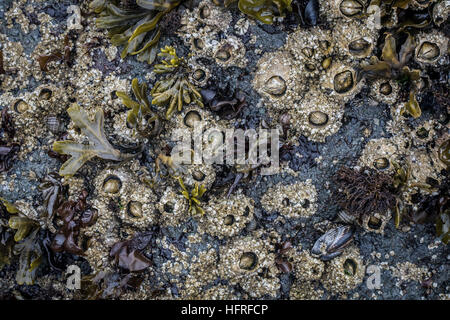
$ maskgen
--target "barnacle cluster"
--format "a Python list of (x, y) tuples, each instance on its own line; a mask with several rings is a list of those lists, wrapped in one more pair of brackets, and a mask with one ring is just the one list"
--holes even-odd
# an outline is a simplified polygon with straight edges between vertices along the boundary
[[(423, 285), (437, 297), (446, 298), (443, 276), (437, 279), (450, 233), (448, 175), (450, 140), (448, 133), (448, 38), (445, 31), (449, 11), (443, 1), (375, 1), (355, 0), (307, 1), (273, 0), (256, 1), (106, 0), (80, 1), (81, 19), (80, 29), (61, 28), (59, 17), (65, 16), (66, 2), (51, 8), (41, 1), (14, 0), (0, 6), (7, 9), (0, 33), (0, 271), (2, 275), (0, 295), (21, 297), (17, 290), (33, 294), (31, 283), (57, 295), (50, 298), (113, 299), (318, 299), (369, 296), (362, 288), (366, 265), (381, 257), (389, 260), (391, 275), (398, 283), (383, 282), (390, 293), (400, 282), (436, 276)], [(260, 156), (255, 164), (247, 156), (262, 146), (273, 147), (277, 139), (260, 137), (254, 143), (237, 141), (247, 157), (242, 164), (214, 163), (205, 160), (221, 160), (220, 148), (226, 135), (219, 128), (279, 130), (280, 169), (268, 176), (260, 175), (270, 154)], [(175, 158), (179, 140), (175, 138), (179, 129), (184, 129), (182, 138), (193, 138), (182, 148), (191, 160), (197, 143), (212, 154), (202, 154), (203, 163), (179, 163)], [(82, 290), (73, 293), (65, 289), (60, 274), (70, 264), (83, 265)], [(418, 265), (404, 260), (410, 250), (402, 245), (411, 242)], [(433, 223), (437, 235), (428, 232), (433, 228), (415, 228), (414, 223)], [(434, 253), (432, 259), (421, 259), (424, 252)], [(138, 61), (124, 58), (135, 54)], [(372, 245), (377, 252), (366, 252)]]

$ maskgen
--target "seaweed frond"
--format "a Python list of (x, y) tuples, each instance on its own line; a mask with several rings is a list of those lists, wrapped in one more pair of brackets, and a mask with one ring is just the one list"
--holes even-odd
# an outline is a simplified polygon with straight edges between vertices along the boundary
[(189, 202), (189, 207), (188, 211), (191, 215), (195, 215), (199, 214), (204, 215), (204, 211), (200, 206), (200, 199), (206, 191), (206, 188), (202, 185), (197, 184), (199, 183), (195, 183), (195, 185), (193, 189), (189, 192), (184, 184), (180, 176), (178, 179), (180, 185), (182, 189), (182, 194)]
[(125, 45), (121, 55), (122, 59), (129, 55), (137, 55), (137, 60), (153, 63), (157, 53), (157, 46), (161, 33), (160, 27), (158, 24), (164, 16), (181, 3), (181, 0), (136, 0), (136, 2), (130, 5), (126, 4), (121, 6), (117, 0), (95, 0), (89, 5), (94, 12), (99, 13), (100, 17), (96, 21), (97, 27), (109, 30), (109, 36), (113, 45), (118, 46)]
[(409, 98), (401, 112), (402, 115), (405, 111), (415, 118), (421, 117), (421, 110), (415, 96), (417, 90), (415, 82), (420, 79), (421, 70), (415, 69), (411, 70), (407, 65), (413, 53), (416, 46), (414, 39), (408, 32), (407, 34), (407, 38), (397, 54), (397, 45), (396, 40), (392, 34), (388, 33), (387, 32), (381, 56), (381, 60), (374, 56), (371, 58), (372, 63), (368, 65), (362, 66), (362, 70), (361, 75), (371, 80), (378, 79), (393, 79), (401, 84), (410, 86)]
[(124, 92), (116, 92), (116, 94), (122, 101), (122, 103), (130, 109), (127, 115), (127, 124), (132, 128), (138, 131), (142, 136), (149, 136), (156, 135), (160, 129), (160, 122), (159, 118), (150, 108), (150, 103), (147, 94), (147, 83), (140, 84), (137, 78), (132, 79), (132, 91), (137, 101), (134, 100)]
[[(12, 253), (19, 256), (19, 267), (16, 274), (16, 282), (20, 285), (24, 284), (31, 285), (34, 283), (37, 269), (42, 261), (42, 251), (38, 235), (40, 228), (36, 222), (23, 215), (13, 204), (2, 198), (0, 198), (1, 204), (9, 215), (8, 226), (11, 230), (16, 230), (14, 236), (14, 242), (17, 244), (10, 243), (10, 248), (12, 248)], [(10, 263), (5, 259), (10, 257), (1, 257), (0, 263)], [(1, 250), (8, 250), (7, 246)]]
[(272, 25), (274, 18), (279, 17), (285, 17), (285, 11), (291, 12), (292, 10), (291, 4), (293, 0), (261, 0), (257, 1), (251, 0), (225, 0), (224, 3), (226, 7), (235, 2), (238, 1), (238, 7), (240, 11), (257, 20), (263, 23)]
[(176, 108), (180, 113), (185, 104), (188, 105), (194, 103), (201, 107), (203, 107), (202, 97), (195, 86), (189, 82), (187, 68), (184, 59), (180, 58), (176, 55), (176, 50), (172, 47), (166, 46), (159, 55), (164, 58), (161, 64), (155, 65), (154, 71), (159, 74), (170, 73), (167, 77), (156, 82), (150, 93), (153, 97), (152, 104), (160, 106), (169, 106), (166, 112), (166, 119), (170, 119)]
[(76, 173), (78, 169), (82, 167), (84, 163), (95, 157), (98, 157), (103, 159), (119, 161), (126, 159), (126, 155), (122, 154), (119, 150), (114, 149), (107, 139), (105, 134), (103, 125), (104, 121), (104, 115), (102, 110), (98, 110), (95, 115), (94, 121), (90, 121), (86, 112), (77, 104), (73, 104), (67, 111), (70, 117), (75, 124), (89, 139), (89, 144), (85, 145), (71, 140), (59, 141), (54, 142), (53, 146), (53, 150), (58, 153), (72, 156), (65, 163), (64, 162), (59, 171), (60, 176), (70, 176)]

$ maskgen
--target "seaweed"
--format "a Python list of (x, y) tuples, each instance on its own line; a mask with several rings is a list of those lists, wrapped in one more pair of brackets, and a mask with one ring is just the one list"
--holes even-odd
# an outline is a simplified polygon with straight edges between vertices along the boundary
[(115, 243), (112, 247), (110, 251), (110, 257), (113, 257), (115, 262), (119, 267), (132, 272), (138, 272), (143, 270), (152, 265), (152, 261), (145, 256), (141, 251), (145, 249), (152, 240), (154, 233), (150, 231), (148, 232), (140, 233), (138, 234), (130, 240)]
[(157, 81), (151, 91), (151, 94), (153, 98), (152, 103), (159, 106), (164, 106), (168, 104), (168, 108), (166, 112), (166, 119), (170, 119), (176, 108), (181, 112), (184, 105), (187, 104), (194, 103), (201, 107), (203, 107), (202, 97), (195, 86), (188, 81), (188, 70), (187, 65), (184, 59), (178, 57), (174, 48), (170, 46), (165, 46), (157, 56), (163, 57), (162, 63), (155, 65), (154, 70), (155, 73), (159, 74), (170, 73), (167, 77)]
[(334, 193), (334, 197), (338, 205), (348, 213), (360, 221), (366, 216), (375, 213), (385, 214), (394, 208), (396, 204), (396, 190), (393, 186), (393, 178), (386, 174), (371, 168), (365, 167), (359, 171), (351, 169), (347, 167), (342, 167), (337, 172), (334, 178), (333, 178), (338, 188)]
[(284, 17), (286, 11), (292, 12), (291, 4), (292, 0), (229, 0), (225, 0), (223, 4), (227, 7), (233, 3), (238, 2), (238, 7), (240, 11), (249, 16), (265, 24), (272, 24), (275, 18), (280, 17)]
[(51, 220), (54, 216), (56, 210), (62, 202), (62, 197), (63, 187), (61, 181), (61, 177), (55, 172), (49, 172), (43, 179), (39, 187), (42, 193), (42, 196), (44, 200), (44, 206), (46, 209), (48, 215), (48, 219)]
[(30, 285), (34, 283), (37, 269), (42, 261), (42, 251), (38, 235), (40, 228), (36, 222), (24, 216), (15, 206), (4, 199), (0, 198), (2, 215), (9, 215), (8, 223), (8, 227), (13, 230), (16, 230), (13, 238), (15, 243), (14, 245), (10, 242), (10, 238), (6, 238), (0, 247), (8, 256), (7, 258), (0, 255), (1, 263), (10, 263), (11, 249), (13, 255), (19, 255), (19, 267), (16, 274), (16, 281), (19, 285), (26, 284)]
[(197, 184), (199, 183), (195, 183), (195, 185), (193, 189), (189, 192), (185, 186), (181, 178), (179, 176), (178, 180), (180, 185), (182, 189), (182, 195), (187, 199), (189, 203), (189, 207), (188, 211), (191, 215), (195, 215), (199, 214), (203, 215), (205, 214), (204, 210), (200, 207), (200, 199), (206, 191), (206, 188), (202, 185)]
[(95, 157), (99, 157), (103, 159), (119, 161), (128, 159), (130, 156), (122, 153), (118, 150), (114, 149), (107, 139), (103, 127), (104, 119), (103, 110), (98, 110), (95, 115), (94, 121), (90, 121), (87, 114), (78, 104), (74, 103), (67, 111), (70, 117), (77, 127), (88, 137), (89, 141), (88, 145), (75, 142), (70, 140), (53, 142), (53, 150), (58, 153), (72, 156), (65, 163), (64, 162), (59, 171), (60, 176), (70, 176), (76, 173), (79, 168), (86, 162)]
[(380, 60), (374, 55), (371, 59), (371, 64), (363, 66), (359, 77), (365, 76), (368, 80), (383, 79), (393, 79), (404, 85), (409, 85), (410, 88), (409, 99), (401, 111), (402, 115), (405, 111), (415, 118), (421, 117), (421, 109), (415, 97), (416, 93), (418, 90), (414, 82), (420, 79), (420, 70), (416, 69), (412, 70), (406, 65), (410, 59), (415, 49), (415, 42), (413, 37), (407, 32), (407, 38), (397, 54), (397, 46), (395, 37), (391, 34), (387, 32)]
[(204, 89), (200, 91), (200, 92), (205, 103), (209, 105), (210, 109), (218, 114), (221, 119), (230, 120), (236, 118), (241, 112), (243, 108), (247, 106), (246, 99), (244, 95), (241, 91), (236, 92), (231, 99), (224, 98), (224, 95), (217, 92), (213, 90), (208, 89)]
[(161, 126), (159, 118), (150, 108), (150, 103), (147, 94), (147, 85), (144, 83), (140, 85), (137, 78), (132, 79), (132, 90), (137, 101), (135, 101), (124, 92), (116, 92), (116, 94), (122, 101), (122, 103), (130, 109), (127, 115), (127, 124), (132, 128), (138, 131), (142, 136), (153, 136), (159, 133)]
[(0, 75), (2, 74), (6, 74), (6, 72), (4, 68), (4, 63), (3, 52), (0, 48)]
[(81, 286), (80, 295), (82, 299), (93, 300), (111, 298), (118, 298), (127, 290), (132, 289), (136, 290), (143, 281), (142, 277), (131, 273), (124, 275), (124, 276), (116, 272), (100, 271), (92, 275), (84, 276), (81, 280)]
[(15, 255), (19, 255), (19, 267), (16, 274), (16, 282), (20, 285), (25, 284), (29, 285), (33, 284), (36, 277), (36, 273), (38, 268), (42, 261), (42, 251), (38, 235), (39, 228), (35, 228), (26, 239), (15, 245), (13, 250)]
[(64, 47), (62, 52), (59, 50), (53, 52), (49, 55), (44, 55), (38, 56), (37, 60), (38, 60), (41, 71), (48, 72), (48, 64), (51, 62), (61, 61), (65, 63), (68, 65), (70, 64), (71, 56), (71, 49), (69, 41), (69, 35), (67, 34), (64, 39)]
[(86, 201), (88, 194), (88, 192), (84, 190), (76, 201), (67, 200), (60, 205), (56, 211), (58, 217), (62, 220), (63, 224), (54, 237), (50, 246), (53, 252), (67, 252), (78, 255), (83, 255), (83, 249), (77, 244), (80, 231), (81, 228), (87, 227), (95, 223), (98, 215), (98, 210), (87, 205)]
[(118, 46), (125, 45), (121, 53), (122, 60), (128, 55), (137, 55), (138, 61), (145, 61), (150, 64), (155, 60), (157, 52), (157, 46), (161, 34), (160, 21), (163, 17), (182, 2), (182, 0), (141, 0), (131, 1), (105, 0), (95, 0), (90, 4), (90, 8), (101, 15), (96, 21), (96, 25), (100, 28), (108, 29), (108, 35), (113, 45)]

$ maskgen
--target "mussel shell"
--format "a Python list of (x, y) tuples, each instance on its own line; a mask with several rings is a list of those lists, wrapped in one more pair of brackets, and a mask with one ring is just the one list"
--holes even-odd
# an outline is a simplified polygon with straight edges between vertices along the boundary
[(339, 8), (340, 12), (345, 16), (350, 18), (353, 17), (357, 16), (363, 13), (364, 8), (363, 4), (356, 0), (344, 0), (340, 3)]
[(326, 70), (327, 69), (331, 66), (332, 60), (332, 58), (330, 57), (328, 57), (323, 60), (321, 66), (322, 64), (322, 68)]
[(330, 230), (320, 237), (315, 243), (311, 251), (312, 254), (319, 256), (322, 260), (326, 261), (331, 259), (341, 254), (343, 250), (346, 246), (350, 244), (353, 239), (353, 226), (340, 226)]
[(337, 93), (342, 94), (349, 92), (353, 87), (354, 85), (353, 73), (351, 71), (347, 70), (346, 70), (335, 75), (334, 80), (334, 89)]
[(285, 80), (282, 77), (278, 76), (273, 76), (267, 80), (265, 84), (265, 88), (264, 90), (268, 93), (274, 96), (279, 96), (283, 95), (286, 91), (287, 88)]

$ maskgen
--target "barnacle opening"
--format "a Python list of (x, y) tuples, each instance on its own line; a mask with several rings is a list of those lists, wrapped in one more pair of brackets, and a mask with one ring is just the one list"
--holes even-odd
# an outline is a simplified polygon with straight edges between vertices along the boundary
[(18, 113), (21, 114), (29, 110), (29, 105), (24, 100), (20, 99), (16, 101), (13, 106), (13, 110)]
[(264, 90), (268, 93), (274, 96), (279, 96), (283, 95), (286, 91), (287, 86), (285, 81), (282, 77), (278, 76), (273, 76), (267, 80), (265, 84), (265, 88)]
[(256, 254), (253, 252), (246, 252), (241, 255), (239, 263), (239, 266), (241, 269), (250, 271), (256, 268), (258, 262), (258, 258)]
[(143, 206), (141, 202), (137, 201), (129, 201), (127, 205), (127, 212), (130, 216), (135, 218), (139, 218), (143, 216)]
[(224, 223), (226, 226), (230, 226), (234, 224), (235, 220), (235, 219), (234, 215), (230, 215), (232, 214), (228, 215), (224, 218)]
[(342, 94), (349, 92), (354, 86), (354, 78), (353, 74), (350, 70), (346, 70), (344, 71), (339, 73), (335, 75), (334, 80), (334, 89), (337, 93)]
[(350, 258), (349, 258), (345, 260), (343, 266), (344, 274), (348, 275), (349, 276), (355, 276), (355, 275), (357, 271), (357, 265), (356, 261)]
[(107, 177), (106, 178), (103, 183), (103, 191), (107, 193), (114, 194), (118, 193), (120, 190), (122, 186), (122, 183), (119, 177), (112, 175), (111, 175)]
[(329, 116), (325, 113), (320, 111), (314, 111), (309, 114), (308, 119), (309, 123), (315, 126), (319, 126), (317, 127), (323, 126), (327, 124), (329, 120)]
[(41, 90), (39, 94), (39, 98), (43, 100), (49, 100), (52, 96), (52, 90), (45, 88)]

